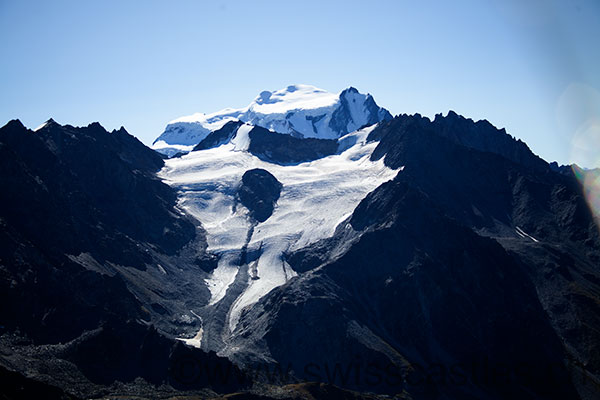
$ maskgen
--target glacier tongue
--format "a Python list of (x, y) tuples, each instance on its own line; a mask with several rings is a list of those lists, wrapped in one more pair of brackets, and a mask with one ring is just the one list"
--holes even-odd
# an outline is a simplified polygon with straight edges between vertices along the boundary
[[(338, 224), (347, 218), (366, 194), (395, 176), (397, 172), (385, 166), (383, 160), (371, 161), (370, 156), (378, 142), (366, 143), (366, 138), (374, 126), (349, 134), (339, 140), (340, 148), (338, 154), (296, 165), (279, 165), (266, 162), (243, 150), (247, 125), (242, 125), (231, 142), (215, 148), (192, 152), (180, 158), (168, 159), (160, 175), (166, 182), (180, 190), (180, 205), (202, 223), (207, 233), (208, 250), (220, 256), (218, 266), (207, 281), (212, 296), (209, 304), (215, 304), (223, 299), (229, 286), (233, 283), (240, 268), (248, 268), (248, 276), (245, 288), (232, 304), (225, 325), (234, 330), (242, 310), (276, 287), (283, 284), (296, 274), (285, 261), (283, 253), (298, 249), (332, 235)], [(248, 219), (248, 210), (236, 201), (236, 192), (245, 171), (260, 167), (274, 175), (283, 185), (280, 197), (270, 218), (260, 224)], [(255, 255), (246, 265), (240, 265), (242, 248)]]
[(221, 128), (229, 121), (238, 120), (254, 125), (258, 125), (276, 132), (291, 134), (295, 136), (336, 139), (363, 126), (373, 124), (391, 118), (391, 113), (377, 105), (369, 94), (362, 94), (353, 88), (349, 88), (338, 94), (333, 94), (313, 86), (305, 85), (292, 85), (277, 91), (263, 91), (246, 108), (236, 109), (229, 108), (210, 114), (198, 113), (172, 120), (153, 144), (154, 149), (164, 154), (171, 155), (183, 150), (182, 146), (194, 146), (202, 140), (211, 132)]

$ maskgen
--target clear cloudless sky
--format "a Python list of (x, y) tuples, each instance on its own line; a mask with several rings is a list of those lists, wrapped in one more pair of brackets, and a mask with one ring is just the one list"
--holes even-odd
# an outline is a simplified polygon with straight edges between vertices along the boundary
[(244, 107), (263, 90), (276, 90), (294, 83), (312, 84), (335, 93), (351, 85), (370, 94), (393, 114), (418, 112), (429, 117), (452, 110), (476, 120), (484, 118), (528, 143), (535, 153), (550, 161), (575, 162), (588, 167), (600, 166), (600, 4), (599, 0), (409, 1), (323, 1), (177, 1), (60, 1), (0, 0), (0, 125), (18, 117), (26, 126), (34, 128), (50, 117), (63, 124), (84, 125), (97, 120), (109, 130), (122, 126), (149, 145), (172, 119), (197, 112), (212, 112), (227, 107)]

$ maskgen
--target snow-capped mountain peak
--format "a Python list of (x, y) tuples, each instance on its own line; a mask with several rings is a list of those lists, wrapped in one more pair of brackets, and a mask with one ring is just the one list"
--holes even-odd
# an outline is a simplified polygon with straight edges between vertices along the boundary
[(49, 119), (34, 129), (33, 131), (36, 132), (48, 126), (54, 125), (57, 124), (55, 120), (51, 118)]
[(291, 85), (283, 89), (272, 92), (268, 91), (264, 91), (259, 94), (250, 105), (248, 109), (257, 113), (268, 114), (280, 114), (296, 110), (308, 110), (327, 107), (335, 104), (338, 99), (338, 96), (321, 89), (308, 85)]
[(295, 84), (276, 91), (262, 91), (247, 107), (239, 109), (228, 108), (210, 114), (198, 113), (178, 118), (170, 122), (163, 133), (154, 141), (153, 148), (167, 155), (182, 151), (189, 151), (211, 132), (221, 128), (229, 121), (239, 120), (249, 124), (263, 127), (276, 132), (291, 134), (298, 137), (306, 137), (336, 139), (359, 128), (392, 118), (387, 110), (378, 106), (370, 94), (362, 94), (352, 87), (344, 90), (337, 95), (310, 85)]

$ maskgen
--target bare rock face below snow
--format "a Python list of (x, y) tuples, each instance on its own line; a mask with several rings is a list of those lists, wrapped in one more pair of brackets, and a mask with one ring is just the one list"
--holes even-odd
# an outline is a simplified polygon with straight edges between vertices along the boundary
[[(267, 162), (281, 164), (294, 164), (311, 161), (335, 154), (339, 148), (339, 143), (337, 139), (299, 138), (291, 135), (274, 132), (259, 126), (251, 126), (238, 121), (230, 121), (221, 128), (212, 132), (195, 147), (192, 151), (208, 150), (234, 141), (240, 141), (237, 136), (246, 135), (244, 150)], [(240, 131), (243, 126), (247, 126)]]
[(239, 121), (229, 121), (221, 128), (211, 132), (192, 149), (192, 151), (197, 151), (204, 150), (216, 147), (229, 142), (235, 135), (239, 127), (243, 126), (243, 122)]
[(41, 343), (71, 340), (87, 329), (96, 328), (100, 322), (122, 317), (149, 320), (152, 307), (142, 308), (138, 298), (131, 291), (131, 286), (148, 285), (143, 277), (156, 271), (158, 258), (173, 256), (191, 241), (205, 240), (195, 221), (175, 210), (177, 193), (157, 178), (156, 173), (163, 165), (162, 159), (123, 129), (107, 133), (97, 122), (81, 128), (60, 125), (51, 120), (34, 132), (26, 128), (18, 121), (12, 121), (0, 130), (0, 183), (2, 188), (0, 198), (0, 271), (5, 278), (0, 283), (0, 298), (4, 326), (20, 329)]
[(242, 183), (238, 191), (238, 196), (241, 202), (250, 212), (250, 216), (258, 222), (264, 222), (272, 215), (275, 203), (279, 199), (281, 191), (282, 185), (273, 175), (264, 169), (258, 168), (246, 171), (242, 177)]
[(288, 134), (283, 134), (269, 131), (261, 127), (254, 127), (249, 133), (250, 143), (248, 151), (263, 160), (274, 163), (285, 164), (297, 163), (316, 160), (336, 153), (338, 149), (338, 140), (332, 139), (306, 138), (298, 138)]

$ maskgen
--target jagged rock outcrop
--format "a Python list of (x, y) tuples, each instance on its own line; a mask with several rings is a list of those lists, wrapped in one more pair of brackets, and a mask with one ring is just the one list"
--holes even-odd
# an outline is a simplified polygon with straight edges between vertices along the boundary
[(276, 202), (279, 198), (282, 185), (271, 173), (263, 169), (253, 169), (245, 172), (242, 178), (241, 186), (238, 190), (238, 196), (240, 201), (250, 212), (250, 217), (259, 222), (264, 222), (271, 216)]
[[(248, 146), (247, 151), (264, 161), (281, 164), (292, 164), (316, 160), (337, 153), (339, 145), (337, 139), (299, 138), (291, 135), (271, 131), (259, 126), (250, 127), (246, 125), (248, 132), (244, 133), (248, 136)], [(191, 151), (198, 151), (213, 148), (228, 143), (237, 136), (239, 128), (245, 125), (237, 120), (226, 123), (222, 128), (212, 132)]]

